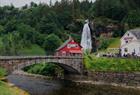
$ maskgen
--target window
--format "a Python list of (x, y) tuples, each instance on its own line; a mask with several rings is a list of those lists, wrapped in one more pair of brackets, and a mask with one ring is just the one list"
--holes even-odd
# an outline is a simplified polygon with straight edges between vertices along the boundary
[(127, 35), (129, 36), (129, 32)]
[(128, 49), (126, 48), (123, 50), (126, 52), (128, 52)]
[(68, 43), (67, 48), (77, 48), (79, 46), (76, 44), (69, 44)]

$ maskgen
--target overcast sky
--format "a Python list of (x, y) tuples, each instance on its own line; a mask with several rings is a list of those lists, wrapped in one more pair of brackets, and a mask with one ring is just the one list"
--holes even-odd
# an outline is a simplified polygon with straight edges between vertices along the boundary
[[(0, 0), (0, 6), (8, 5), (12, 4), (16, 7), (20, 7), (25, 5), (26, 4), (30, 4), (30, 2), (33, 2), (31, 1), (38, 3), (42, 2), (45, 3), (49, 3), (50, 0)], [(60, 0), (52, 0), (52, 2), (58, 1), (62, 1)], [(91, 1), (96, 1), (94, 0), (88, 0)], [(83, 0), (79, 0), (81, 1)]]

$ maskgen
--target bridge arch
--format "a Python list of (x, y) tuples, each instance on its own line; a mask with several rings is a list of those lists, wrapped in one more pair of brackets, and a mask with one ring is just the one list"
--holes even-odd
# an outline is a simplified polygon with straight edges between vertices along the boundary
[(66, 65), (66, 64), (54, 62), (41, 62), (37, 63), (27, 63), (29, 64), (25, 63), (24, 63), (17, 65), (18, 66), (13, 68), (18, 69), (20, 70), (26, 67), (31, 66), (37, 64), (54, 64), (60, 67), (64, 70), (64, 74), (80, 74), (80, 72), (76, 69), (71, 66)]
[(24, 68), (25, 67), (35, 64), (46, 63), (51, 63), (56, 64), (63, 68), (65, 71), (65, 73), (76, 74), (82, 74), (83, 72), (83, 66), (82, 61), (83, 63), (83, 58), (81, 57), (70, 56), (66, 57), (60, 56), (29, 56), (25, 57), (25, 56), (23, 57), (19, 56), (21, 57), (17, 56), (19, 57), (7, 57), (1, 58), (0, 56), (0, 66), (2, 66), (6, 68), (10, 71), (12, 71)]

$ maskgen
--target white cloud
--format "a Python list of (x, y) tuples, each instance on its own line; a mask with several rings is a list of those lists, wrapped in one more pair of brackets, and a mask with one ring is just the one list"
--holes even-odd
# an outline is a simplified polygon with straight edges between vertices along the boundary
[[(0, 0), (0, 6), (4, 6), (4, 5), (10, 5), (10, 4), (13, 4), (15, 7), (21, 7), (21, 6), (24, 6), (25, 4), (30, 4), (30, 2), (32, 2), (32, 1), (36, 3), (44, 2), (43, 3), (49, 3), (50, 0)], [(52, 2), (55, 2), (55, 1), (61, 1), (61, 0), (52, 0)], [(95, 0), (92, 0), (92, 1), (95, 1)], [(82, 0), (81, 1), (82, 1)], [(91, 0), (90, 0), (91, 1)]]

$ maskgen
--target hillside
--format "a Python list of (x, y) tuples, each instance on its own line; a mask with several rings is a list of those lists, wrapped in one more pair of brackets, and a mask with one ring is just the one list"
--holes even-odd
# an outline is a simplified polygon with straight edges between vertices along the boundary
[[(126, 30), (140, 26), (140, 13), (139, 8), (140, 1), (136, 0), (98, 0), (94, 3), (87, 0), (85, 0), (81, 2), (79, 0), (75, 0), (72, 2), (68, 0), (62, 0), (61, 2), (57, 2), (53, 5), (41, 4), (37, 5), (37, 4), (32, 2), (29, 6), (26, 5), (21, 8), (16, 8), (12, 5), (8, 6), (0, 7), (0, 55), (40, 55), (49, 54), (55, 51), (55, 49), (68, 39), (69, 35), (71, 35), (76, 41), (80, 42), (81, 37), (81, 33), (84, 22), (85, 19), (89, 19), (94, 22), (94, 31), (97, 37), (99, 37), (101, 31), (107, 30), (106, 27), (111, 24), (115, 26), (116, 27), (112, 30), (113, 34), (113, 37), (121, 37), (126, 31)], [(114, 48), (114, 45), (109, 46)], [(114, 43), (118, 43), (117, 41)]]

